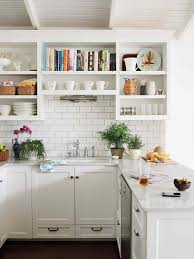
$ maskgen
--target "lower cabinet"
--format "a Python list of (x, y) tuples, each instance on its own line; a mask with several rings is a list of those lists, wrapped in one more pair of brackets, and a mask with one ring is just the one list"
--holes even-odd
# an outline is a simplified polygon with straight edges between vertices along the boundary
[(116, 225), (117, 196), (117, 168), (113, 167), (88, 166), (86, 167), (79, 167), (75, 168), (75, 205), (76, 225)]
[(75, 238), (75, 230), (73, 226), (75, 222), (74, 217), (74, 167), (60, 167), (59, 165), (53, 173), (43, 173), (37, 168), (33, 170), (32, 178), (33, 178), (33, 216), (33, 238)]
[(76, 236), (78, 239), (81, 238), (115, 238), (116, 234), (115, 231), (115, 225), (76, 225)]
[(6, 177), (4, 169), (1, 169), (0, 178), (0, 249), (2, 245), (3, 245), (6, 240), (7, 236), (7, 223), (6, 212), (6, 188), (5, 190), (6, 182)]
[(6, 207), (7, 231), (9, 238), (32, 238), (32, 214), (31, 191), (31, 167), (27, 166), (5, 166), (6, 174)]

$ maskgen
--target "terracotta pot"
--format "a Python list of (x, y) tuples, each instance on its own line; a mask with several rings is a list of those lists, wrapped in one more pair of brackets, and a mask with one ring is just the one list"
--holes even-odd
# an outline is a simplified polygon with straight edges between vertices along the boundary
[(111, 148), (111, 152), (112, 156), (118, 156), (120, 160), (121, 159), (122, 159), (124, 151), (124, 148)]
[(125, 95), (132, 95), (136, 94), (137, 87), (138, 83), (138, 79), (125, 79), (125, 83), (124, 86), (123, 91)]

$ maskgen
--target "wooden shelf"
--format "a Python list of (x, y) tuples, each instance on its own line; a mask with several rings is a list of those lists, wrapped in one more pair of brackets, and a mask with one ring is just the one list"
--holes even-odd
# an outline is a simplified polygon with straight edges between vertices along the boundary
[(46, 90), (42, 90), (41, 93), (43, 95), (54, 95), (52, 96), (59, 95), (57, 96), (66, 95), (96, 95), (94, 96), (99, 95), (113, 95), (113, 96), (117, 94), (117, 91), (115, 90), (106, 90), (102, 91), (94, 90), (89, 91), (85, 90), (75, 90), (71, 91), (63, 90), (56, 90), (52, 91)]
[(0, 75), (37, 75), (37, 71), (0, 71)]
[(120, 99), (130, 100), (137, 99), (166, 99), (166, 95), (120, 95)]
[(119, 120), (165, 120), (167, 119), (167, 115), (120, 115), (119, 118)]
[(37, 95), (0, 95), (0, 99), (37, 99)]
[(136, 75), (145, 76), (157, 76), (166, 75), (166, 71), (120, 71), (120, 75), (125, 76), (134, 75), (138, 76)]
[(42, 75), (116, 75), (116, 71), (41, 71)]

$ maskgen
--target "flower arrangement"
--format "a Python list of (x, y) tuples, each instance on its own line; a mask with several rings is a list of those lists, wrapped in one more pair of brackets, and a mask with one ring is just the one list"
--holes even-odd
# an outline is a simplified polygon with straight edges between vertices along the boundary
[[(16, 137), (13, 141), (12, 139), (13, 146), (13, 150), (15, 155), (15, 159), (19, 160), (20, 159), (28, 159), (31, 157), (35, 157), (38, 159), (43, 159), (46, 157), (46, 153), (44, 145), (42, 141), (40, 140), (33, 140), (31, 139), (32, 131), (28, 126), (25, 125), (19, 129), (15, 129), (13, 132), (13, 133)], [(20, 143), (19, 142), (19, 136), (25, 133), (29, 135), (29, 138), (27, 140)]]

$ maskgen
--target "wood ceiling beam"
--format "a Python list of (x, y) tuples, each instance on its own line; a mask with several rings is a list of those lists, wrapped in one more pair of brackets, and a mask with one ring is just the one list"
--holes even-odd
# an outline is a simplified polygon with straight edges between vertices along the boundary
[(27, 11), (33, 27), (35, 29), (40, 29), (40, 25), (37, 15), (36, 11), (34, 7), (33, 1), (31, 0), (24, 0), (24, 5), (25, 3), (26, 9)]
[(110, 11), (109, 24), (109, 28), (113, 28), (114, 26), (114, 20), (116, 15), (117, 1), (118, 0), (112, 0), (111, 3)]

